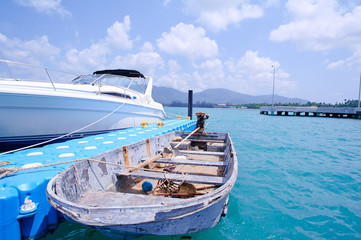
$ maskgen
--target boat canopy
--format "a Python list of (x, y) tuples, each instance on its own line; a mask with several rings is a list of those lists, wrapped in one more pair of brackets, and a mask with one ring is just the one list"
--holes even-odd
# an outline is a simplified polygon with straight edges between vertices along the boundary
[(110, 74), (124, 76), (128, 77), (132, 77), (145, 78), (143, 74), (142, 74), (138, 71), (134, 70), (120, 69), (111, 69), (107, 70), (102, 70), (96, 71), (92, 74)]

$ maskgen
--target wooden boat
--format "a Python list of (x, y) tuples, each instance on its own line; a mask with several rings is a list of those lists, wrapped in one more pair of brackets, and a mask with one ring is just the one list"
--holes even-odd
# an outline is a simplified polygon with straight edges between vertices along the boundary
[[(64, 214), (67, 219), (94, 228), (108, 237), (128, 239), (147, 234), (162, 235), (173, 235), (197, 232), (214, 227), (227, 212), (227, 208), (229, 194), (236, 181), (238, 169), (236, 153), (229, 134), (205, 132), (189, 136), (190, 132), (174, 131), (112, 150), (79, 162), (56, 175), (49, 183), (47, 187), (47, 198), (51, 205)], [(154, 186), (151, 191), (145, 192), (149, 186)], [(180, 151), (171, 150), (175, 148)]]

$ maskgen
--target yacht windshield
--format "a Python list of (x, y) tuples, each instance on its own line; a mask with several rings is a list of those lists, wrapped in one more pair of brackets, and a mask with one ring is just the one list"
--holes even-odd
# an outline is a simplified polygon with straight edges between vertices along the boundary
[(142, 93), (144, 94), (147, 86), (147, 82), (146, 79), (142, 78), (130, 78), (122, 76), (112, 75), (104, 75), (101, 79), (102, 84), (117, 86), (128, 88), (137, 92)]
[(133, 90), (141, 93), (145, 93), (146, 87), (147, 89), (147, 84), (146, 79), (142, 78), (138, 78), (134, 79), (131, 80), (133, 80), (129, 88)]
[(115, 75), (103, 74), (105, 75), (96, 74), (91, 75), (81, 76), (73, 80), (73, 84), (93, 84), (97, 83), (98, 79), (100, 81), (102, 85), (109, 85), (117, 87), (121, 87), (128, 88), (134, 91), (144, 94), (147, 86), (147, 79), (143, 78), (131, 78), (123, 76)]
[(94, 84), (97, 80), (99, 77), (100, 76), (92, 75), (84, 75), (80, 76), (72, 80), (72, 83), (75, 84)]
[(113, 75), (106, 75), (101, 78), (102, 85), (103, 84), (105, 84), (115, 86), (119, 86), (128, 88), (131, 83), (131, 79), (126, 77)]

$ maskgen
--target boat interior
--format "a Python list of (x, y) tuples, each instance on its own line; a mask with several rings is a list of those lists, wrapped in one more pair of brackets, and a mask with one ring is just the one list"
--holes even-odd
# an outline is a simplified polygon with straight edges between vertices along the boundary
[[(62, 181), (56, 181), (56, 195), (83, 206), (94, 207), (100, 206), (105, 207), (123, 206), (130, 205), (135, 206), (150, 205), (161, 205), (185, 201), (189, 198), (192, 198), (206, 194), (223, 185), (229, 178), (232, 171), (233, 157), (231, 141), (227, 133), (198, 133), (186, 140), (188, 132), (172, 132), (104, 153), (94, 157), (95, 161), (89, 160), (83, 161), (60, 173)], [(150, 159), (154, 162), (146, 164)]]

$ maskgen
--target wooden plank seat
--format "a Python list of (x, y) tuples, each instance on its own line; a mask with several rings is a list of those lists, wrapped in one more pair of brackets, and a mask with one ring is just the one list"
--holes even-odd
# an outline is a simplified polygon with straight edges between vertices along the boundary
[(208, 166), (223, 167), (228, 165), (228, 162), (222, 161), (212, 161), (194, 160), (182, 159), (172, 158), (174, 159), (166, 158), (162, 158), (154, 162), (156, 163), (160, 163), (175, 164), (193, 165), (204, 166)]
[(197, 155), (202, 155), (219, 156), (223, 156), (225, 155), (224, 152), (218, 152), (204, 151), (200, 151), (184, 150), (180, 150), (178, 151), (182, 154)]
[[(183, 181), (183, 178), (185, 182), (203, 184), (221, 185), (225, 183), (227, 179), (223, 177), (213, 176), (197, 175), (187, 174), (189, 175), (185, 178), (186, 175), (177, 173), (168, 173), (167, 172), (166, 177), (174, 181)], [(131, 173), (127, 172), (122, 172), (116, 173), (116, 175), (121, 176), (121, 175), (133, 177), (137, 177), (153, 179), (164, 179), (164, 173), (162, 172), (155, 172), (139, 170)]]
[(200, 142), (215, 143), (225, 143), (225, 141), (223, 140), (211, 140), (203, 139), (205, 140), (201, 139), (203, 140), (199, 139), (188, 139), (189, 141), (194, 142)]

